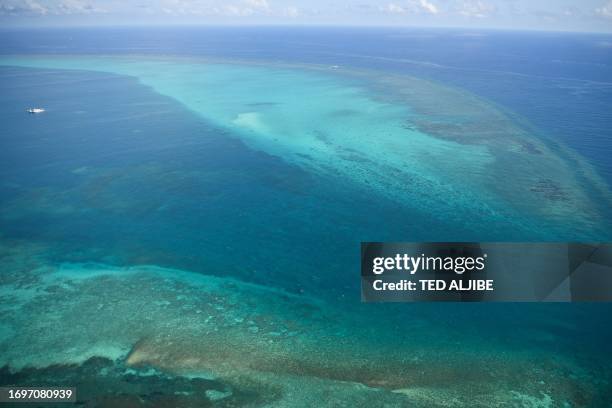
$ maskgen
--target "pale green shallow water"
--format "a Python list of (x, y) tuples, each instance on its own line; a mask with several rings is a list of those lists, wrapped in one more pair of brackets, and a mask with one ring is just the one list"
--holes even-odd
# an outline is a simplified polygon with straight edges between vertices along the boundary
[(413, 208), (432, 218), (467, 224), (495, 221), (511, 225), (535, 236), (558, 236), (568, 229), (574, 238), (594, 238), (610, 224), (599, 211), (610, 203), (610, 194), (606, 186), (585, 162), (566, 151), (554, 150), (519, 126), (495, 107), (468, 94), (426, 81), (408, 77), (379, 78), (369, 73), (331, 70), (319, 67), (287, 67), (177, 59), (73, 57), (13, 57), (0, 60), (1, 64), (27, 67), (102, 71), (132, 76), (161, 94), (173, 98), (211, 123), (229, 131), (252, 148), (276, 156), (316, 174), (334, 177)]
[[(33, 378), (57, 375), (61, 382), (78, 372), (112, 384), (116, 393), (126, 382), (143, 383), (141, 393), (147, 395), (165, 384), (146, 384), (146, 379), (178, 378), (214, 380), (225, 394), (216, 406), (291, 407), (318, 406), (369, 407), (518, 407), (599, 406), (609, 383), (609, 368), (597, 364), (596, 349), (579, 349), (577, 341), (595, 347), (600, 342), (573, 337), (591, 333), (590, 314), (595, 308), (573, 308), (569, 305), (461, 305), (466, 308), (454, 314), (449, 305), (407, 305), (383, 308), (371, 304), (355, 305), (349, 310), (311, 296), (297, 295), (277, 289), (236, 280), (150, 266), (121, 268), (92, 264), (71, 264), (37, 267), (41, 248), (30, 247), (5, 257), (5, 263), (20, 272), (15, 281), (2, 287), (0, 307), (7, 313), (3, 323), (15, 331), (0, 330), (15, 346), (4, 351), (2, 360), (14, 371)], [(171, 394), (182, 385), (170, 383), (162, 391)], [(26, 264), (13, 263), (25, 253), (30, 254)], [(127, 395), (116, 400), (128, 404)], [(192, 404), (197, 392), (185, 401)], [(208, 402), (200, 389), (203, 406)], [(169, 400), (178, 405), (179, 395)]]

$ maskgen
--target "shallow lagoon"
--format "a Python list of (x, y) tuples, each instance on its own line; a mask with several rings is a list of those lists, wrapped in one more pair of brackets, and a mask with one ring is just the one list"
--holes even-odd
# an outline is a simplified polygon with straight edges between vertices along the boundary
[[(4, 88), (2, 121), (10, 126), (3, 136), (2, 185), (2, 329), (4, 381), (49, 382), (51, 378), (74, 378), (90, 404), (188, 404), (302, 406), (325, 399), (337, 405), (444, 406), (484, 406), (510, 404), (522, 406), (594, 405), (606, 400), (610, 371), (602, 357), (609, 354), (608, 306), (582, 305), (383, 305), (358, 305), (358, 244), (360, 240), (523, 239), (606, 238), (605, 187), (584, 160), (559, 146), (552, 147), (493, 105), (462, 91), (409, 77), (374, 78), (367, 72), (336, 72), (325, 67), (247, 66), (240, 64), (187, 64), (181, 59), (30, 58), (8, 59), (1, 76)], [(29, 117), (20, 109), (35, 102), (50, 108), (45, 116)], [(111, 397), (95, 390), (100, 384), (122, 391)]]

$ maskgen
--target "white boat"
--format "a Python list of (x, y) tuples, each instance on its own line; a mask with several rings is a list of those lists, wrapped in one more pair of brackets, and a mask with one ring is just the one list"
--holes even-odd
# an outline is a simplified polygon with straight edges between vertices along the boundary
[(27, 111), (28, 113), (35, 114), (45, 112), (45, 109), (41, 108), (28, 108)]

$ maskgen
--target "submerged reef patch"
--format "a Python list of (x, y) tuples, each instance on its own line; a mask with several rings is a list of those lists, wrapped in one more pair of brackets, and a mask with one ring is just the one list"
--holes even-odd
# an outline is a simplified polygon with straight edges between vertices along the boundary
[[(591, 364), (588, 349), (576, 355), (558, 349), (561, 344), (573, 344), (551, 330), (552, 343), (530, 343), (530, 334), (510, 342), (506, 333), (482, 335), (452, 328), (452, 316), (421, 320), (415, 315), (408, 320), (362, 305), (350, 310), (306, 296), (290, 294), (282, 290), (238, 281), (152, 266), (120, 268), (97, 264), (65, 264), (32, 270), (29, 295), (18, 304), (1, 303), (0, 327), (11, 328), (1, 339), (3, 384), (42, 381), (57, 374), (59, 379), (83, 376), (83, 398), (101, 403), (156, 405), (151, 401), (183, 401), (215, 406), (304, 406), (323, 399), (347, 406), (493, 406), (511, 402), (524, 395), (546, 395), (556, 404), (566, 400), (574, 406), (592, 405), (605, 399), (610, 370)], [(95, 389), (101, 386), (115, 389), (116, 393), (101, 397)], [(23, 286), (17, 282), (3, 286), (7, 291)], [(548, 347), (557, 344), (557, 350)]]
[[(160, 94), (170, 97), (255, 150), (278, 157), (319, 177), (328, 178), (340, 184), (348, 182), (368, 193), (399, 203), (438, 222), (465, 223), (466, 229), (477, 223), (508, 226), (525, 235), (543, 238), (571, 236), (575, 239), (593, 239), (609, 232), (611, 223), (607, 209), (612, 201), (609, 187), (584, 160), (562, 146), (543, 139), (517, 119), (490, 103), (464, 91), (413, 77), (354, 71), (349, 69), (326, 71), (318, 67), (238, 63), (174, 58), (132, 57), (4, 57), (0, 64), (26, 67), (99, 71), (134, 77)], [(546, 180), (557, 191), (542, 193), (541, 180)]]

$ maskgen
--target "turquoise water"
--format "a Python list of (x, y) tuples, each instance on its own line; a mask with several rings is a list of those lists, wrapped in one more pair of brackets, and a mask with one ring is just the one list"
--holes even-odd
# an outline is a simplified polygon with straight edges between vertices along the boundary
[[(83, 399), (93, 405), (314, 406), (325, 400), (328, 406), (604, 406), (609, 399), (609, 305), (372, 305), (359, 303), (359, 241), (530, 240), (608, 240), (610, 235), (609, 188), (589, 161), (564, 144), (548, 140), (516, 114), (463, 89), (418, 77), (322, 65), (265, 63), (169, 57), (18, 56), (0, 58), (2, 145), (0, 171), (2, 284), (0, 332), (3, 383), (56, 383), (68, 379), (82, 390)], [(43, 105), (48, 111), (36, 116), (23, 114), (24, 106)]]

